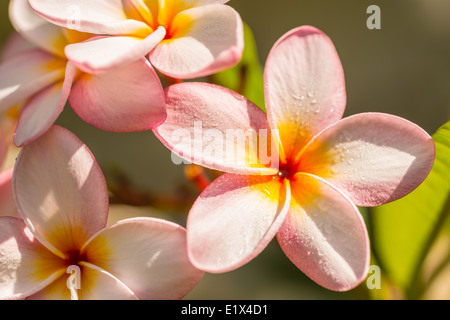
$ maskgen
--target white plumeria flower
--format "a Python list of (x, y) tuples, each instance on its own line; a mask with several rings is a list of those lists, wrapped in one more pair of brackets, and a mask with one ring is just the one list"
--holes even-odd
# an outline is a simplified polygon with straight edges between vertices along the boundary
[[(12, 108), (19, 106), (18, 124), (14, 136), (14, 141), (17, 146), (22, 146), (34, 140), (52, 126), (62, 111), (67, 101), (75, 112), (86, 122), (100, 129), (115, 132), (129, 132), (149, 130), (161, 124), (166, 118), (163, 89), (158, 75), (147, 59), (143, 57), (125, 66), (112, 69), (107, 72), (83, 72), (67, 59), (64, 49), (69, 45), (90, 39), (92, 35), (57, 26), (43, 19), (33, 11), (26, 0), (11, 0), (9, 8), (10, 19), (15, 29), (20, 35), (5, 48), (4, 58), (0, 66), (0, 113), (7, 112)], [(32, 45), (23, 45), (26, 40)]]
[[(324, 33), (309, 25), (291, 30), (276, 43), (269, 54), (265, 68), (265, 97), (267, 114), (243, 97), (227, 89), (205, 83), (190, 83), (176, 84), (166, 89), (168, 119), (154, 131), (162, 142), (177, 155), (200, 165), (226, 172), (207, 187), (199, 196), (190, 211), (187, 223), (188, 253), (193, 264), (200, 269), (214, 273), (231, 271), (247, 263), (259, 254), (276, 236), (284, 252), (296, 266), (317, 283), (331, 290), (342, 291), (352, 289), (363, 281), (367, 275), (370, 258), (369, 239), (364, 221), (356, 206), (374, 206), (398, 199), (414, 190), (427, 176), (434, 162), (434, 142), (424, 130), (409, 121), (392, 115), (379, 113), (364, 113), (342, 119), (346, 103), (345, 81), (342, 66), (333, 44)], [(230, 130), (236, 132), (266, 132), (272, 134), (268, 142), (277, 161), (258, 161), (258, 143), (248, 144), (225, 138)], [(205, 134), (197, 130), (200, 124)]]
[(30, 4), (36, 12), (49, 21), (60, 26), (98, 35), (108, 35), (93, 41), (71, 45), (66, 48), (66, 56), (80, 69), (89, 72), (95, 72), (126, 64), (148, 55), (153, 66), (163, 74), (179, 79), (194, 78), (209, 75), (233, 66), (241, 59), (244, 45), (243, 34), (243, 24), (239, 15), (232, 7), (224, 5), (229, 0), (132, 0), (128, 1), (116, 0), (29, 0)]
[[(184, 228), (174, 223), (154, 218), (129, 218), (106, 227), (108, 212), (108, 196), (105, 179), (98, 164), (87, 147), (69, 131), (54, 125), (42, 136), (22, 149), (16, 163), (13, 179), (13, 191), (17, 206), (22, 219), (13, 217), (0, 217), (0, 298), (9, 299), (180, 299), (196, 286), (204, 274), (192, 266), (186, 253), (186, 233)], [(75, 286), (70, 285), (74, 274), (69, 275), (73, 270), (78, 271), (79, 280), (75, 277)]]

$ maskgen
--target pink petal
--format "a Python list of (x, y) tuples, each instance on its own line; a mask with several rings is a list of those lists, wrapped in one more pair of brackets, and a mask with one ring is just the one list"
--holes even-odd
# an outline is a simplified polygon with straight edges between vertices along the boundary
[(20, 34), (15, 31), (12, 31), (6, 40), (3, 44), (0, 55), (0, 61), (4, 61), (13, 57), (19, 53), (32, 49), (37, 47), (31, 43), (24, 38)]
[(68, 59), (84, 72), (96, 74), (107, 71), (117, 67), (121, 67), (145, 57), (165, 36), (165, 29), (160, 27), (146, 38), (128, 36), (96, 37), (80, 43), (71, 44), (66, 47), (65, 52)]
[(292, 184), (292, 201), (288, 215), (277, 235), (281, 247), (291, 261), (301, 270), (313, 280), (320, 285), (331, 290), (344, 291), (352, 289), (364, 280), (367, 275), (370, 258), (369, 239), (364, 222), (356, 206), (343, 194), (337, 189), (319, 178), (305, 174), (298, 174)]
[(269, 121), (272, 127), (279, 129), (281, 143), (284, 148), (285, 156), (288, 161), (317, 133), (327, 126), (339, 120), (344, 113), (346, 98), (344, 76), (341, 62), (331, 41), (324, 33), (310, 26), (304, 26), (292, 30), (285, 34), (273, 47), (267, 59), (265, 70), (265, 98)]
[(77, 292), (72, 297), (72, 293), (68, 286), (67, 282), (73, 280), (68, 278), (75, 273), (73, 273), (64, 275), (42, 290), (27, 298), (29, 300), (70, 300), (74, 298), (78, 300), (137, 300), (136, 296), (119, 280), (104, 270), (94, 265), (85, 262), (81, 262), (79, 267), (80, 275), (80, 289), (73, 291)]
[(20, 217), (15, 204), (13, 196), (12, 187), (12, 182), (13, 168), (0, 173), (0, 216), (5, 216)]
[(352, 116), (344, 119), (323, 131), (307, 148), (301, 157), (300, 170), (318, 175), (329, 181), (341, 190), (345, 191), (356, 205), (365, 206), (375, 206), (401, 198), (415, 189), (427, 176), (433, 164), (435, 151), (433, 140), (426, 132), (416, 125), (404, 119), (392, 115), (375, 113), (368, 113)]
[(26, 0), (10, 0), (9, 13), (10, 20), (16, 30), (26, 39), (38, 47), (48, 52), (56, 55), (64, 59), (64, 47), (67, 43), (66, 39), (61, 28), (50, 23), (39, 16), (34, 12)]
[(13, 57), (4, 61), (0, 66), (0, 113), (21, 102), (48, 86), (64, 78), (66, 63), (67, 62), (39, 49), (33, 49), (28, 51), (22, 52)]
[[(278, 155), (275, 151), (262, 150), (265, 154), (261, 157), (257, 150), (259, 142), (254, 142), (248, 149), (246, 145), (252, 142), (254, 136), (267, 134), (267, 141), (271, 142), (271, 135), (264, 112), (243, 97), (225, 88), (203, 83), (184, 83), (173, 85), (166, 89), (167, 120), (154, 131), (157, 137), (175, 154), (191, 162), (213, 169), (234, 173), (275, 174), (277, 170), (270, 168), (270, 164), (277, 167)], [(266, 154), (269, 159), (263, 159)]]
[(189, 214), (187, 224), (187, 233), (188, 253), (193, 264), (199, 269), (214, 273), (231, 271), (245, 264), (257, 256), (268, 244), (274, 237), (285, 218), (290, 205), (290, 191), (288, 182), (283, 183), (275, 177), (267, 176), (241, 176), (230, 174), (224, 174), (207, 187), (194, 204)]
[(62, 111), (67, 101), (75, 75), (77, 71), (69, 62), (66, 69), (66, 75), (64, 80), (46, 88), (31, 98), (26, 104), (22, 110), (14, 136), (14, 143), (18, 146), (22, 146), (37, 138), (52, 126)]
[(81, 288), (80, 297), (79, 295), (80, 300), (136, 300), (138, 299), (134, 293), (121, 281), (106, 271), (90, 263), (84, 262), (80, 264), (84, 267), (81, 269), (82, 275)]
[(8, 130), (2, 126), (1, 128), (0, 126), (0, 168), (1, 170), (4, 163), (7, 156), (8, 150)]
[(122, 34), (132, 34), (146, 32), (150, 33), (151, 29), (145, 23), (135, 19), (139, 19), (139, 14), (128, 1), (118, 0), (79, 0), (75, 2), (68, 0), (60, 0), (56, 1), (50, 0), (28, 0), (33, 10), (44, 18), (52, 23), (62, 27), (95, 34), (109, 34), (113, 35)]
[(150, 64), (144, 57), (139, 60), (124, 67), (114, 69), (104, 73), (96, 75), (84, 74), (76, 81), (69, 98), (69, 103), (76, 113), (86, 122), (100, 129), (115, 132), (127, 132), (148, 130), (156, 127), (162, 123), (166, 117), (164, 92), (158, 76)]
[(50, 252), (34, 238), (30, 231), (22, 220), (18, 218), (8, 217), (0, 217), (0, 284), (0, 299), (22, 299), (42, 289), (60, 276), (64, 271), (64, 261)]
[(17, 160), (13, 180), (13, 190), (18, 210), (28, 226), (39, 240), (55, 253), (62, 257), (66, 257), (69, 252), (78, 250), (92, 235), (105, 226), (108, 212), (108, 195), (104, 177), (98, 164), (85, 144), (70, 132), (58, 126), (54, 126), (36, 140), (22, 148)]
[(151, 63), (161, 72), (171, 77), (184, 79), (189, 78), (195, 78), (209, 75), (233, 66), (241, 59), (244, 45), (242, 20), (237, 12), (232, 7), (221, 5), (208, 5), (185, 10), (178, 14), (172, 22), (168, 41), (164, 41), (156, 47), (150, 56)]
[(186, 250), (186, 234), (185, 229), (173, 223), (153, 218), (133, 218), (121, 221), (101, 231), (91, 239), (83, 249), (89, 261), (112, 274), (123, 282), (139, 299), (180, 299), (195, 287), (204, 274), (192, 266), (188, 258)]

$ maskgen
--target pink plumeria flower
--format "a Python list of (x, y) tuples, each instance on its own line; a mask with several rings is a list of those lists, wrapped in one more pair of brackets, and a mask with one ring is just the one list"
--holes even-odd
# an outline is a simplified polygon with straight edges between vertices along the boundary
[(168, 0), (162, 1), (148, 0), (29, 0), (30, 4), (36, 12), (49, 21), (60, 26), (98, 35), (111, 35), (97, 40), (68, 46), (65, 51), (69, 59), (80, 69), (89, 72), (104, 70), (134, 61), (149, 54), (149, 59), (153, 66), (162, 73), (171, 77), (181, 79), (201, 77), (212, 74), (235, 65), (241, 58), (244, 45), (243, 40), (243, 25), (239, 15), (231, 6), (223, 5), (229, 0)]
[(125, 67), (113, 69), (107, 72), (94, 74), (84, 73), (77, 69), (73, 63), (69, 62), (64, 53), (65, 47), (71, 43), (76, 43), (88, 39), (91, 35), (55, 26), (35, 14), (26, 0), (11, 0), (10, 5), (10, 18), (13, 25), (22, 37), (35, 46), (26, 50), (16, 50), (24, 47), (13, 40), (13, 50), (9, 46), (6, 51), (12, 51), (0, 65), (0, 112), (4, 112), (15, 106), (20, 105), (20, 116), (14, 138), (15, 145), (21, 146), (35, 139), (49, 128), (55, 122), (68, 100), (75, 112), (85, 121), (103, 130), (118, 132), (143, 131), (156, 127), (165, 120), (164, 93), (158, 76), (146, 58), (138, 59)]
[[(343, 291), (355, 288), (367, 275), (370, 257), (368, 233), (357, 206), (374, 206), (398, 199), (415, 189), (429, 173), (434, 160), (434, 144), (430, 136), (416, 125), (396, 116), (379, 113), (364, 113), (342, 119), (346, 102), (343, 69), (333, 44), (325, 34), (309, 25), (289, 31), (272, 48), (265, 67), (265, 94), (267, 115), (249, 101), (224, 88), (200, 83), (176, 84), (166, 89), (168, 119), (154, 131), (164, 144), (179, 156), (202, 165), (226, 172), (208, 186), (195, 202), (188, 216), (187, 229), (188, 253), (193, 264), (200, 269), (214, 273), (225, 272), (238, 268), (256, 257), (275, 236), (286, 255), (296, 266), (317, 283), (331, 290)], [(234, 140), (218, 139), (231, 129), (237, 131), (271, 132), (277, 159), (268, 164), (244, 161), (240, 157), (216, 156), (223, 150), (230, 150), (246, 144), (237, 144)], [(216, 132), (210, 140), (198, 134), (199, 120), (204, 132)], [(248, 153), (256, 151), (250, 148), (243, 151)]]
[(17, 206), (22, 219), (10, 217), (0, 217), (0, 234), (2, 238), (0, 245), (0, 297), (4, 299), (149, 299), (180, 299), (196, 286), (204, 273), (192, 267), (186, 252), (186, 233), (184, 228), (171, 222), (154, 218), (129, 218), (106, 227), (108, 212), (108, 194), (104, 177), (98, 164), (89, 150), (78, 138), (62, 127), (53, 126), (39, 138), (21, 149), (16, 164), (13, 179), (13, 190)]

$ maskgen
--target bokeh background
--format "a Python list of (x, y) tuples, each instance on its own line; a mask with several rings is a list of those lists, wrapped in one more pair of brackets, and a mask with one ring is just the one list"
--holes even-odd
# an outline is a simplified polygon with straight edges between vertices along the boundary
[[(237, 10), (254, 33), (262, 66), (265, 61), (271, 47), (286, 31), (301, 25), (312, 25), (327, 33), (336, 46), (345, 71), (348, 101), (345, 116), (363, 112), (385, 112), (403, 117), (419, 125), (432, 134), (450, 118), (450, 1), (446, 0), (287, 0), (232, 0), (228, 3)], [(126, 134), (103, 132), (81, 121), (67, 106), (57, 122), (71, 130), (88, 145), (99, 162), (110, 184), (122, 197), (116, 201), (124, 203), (124, 199), (136, 208), (113, 205), (111, 220), (137, 215), (148, 215), (166, 218), (184, 225), (195, 188), (186, 178), (185, 167), (174, 165), (171, 160), (170, 152), (149, 132)], [(238, 270), (223, 274), (208, 274), (185, 299), (364, 299), (368, 297), (365, 284), (351, 291), (344, 293), (331, 292), (320, 287), (305, 276), (286, 258), (274, 240), (257, 258)], [(0, 0), (0, 45), (4, 43), (12, 30), (8, 17), (8, 0)], [(369, 30), (366, 26), (367, 8), (374, 4), (381, 8), (381, 30)], [(181, 198), (184, 205), (179, 204)]]

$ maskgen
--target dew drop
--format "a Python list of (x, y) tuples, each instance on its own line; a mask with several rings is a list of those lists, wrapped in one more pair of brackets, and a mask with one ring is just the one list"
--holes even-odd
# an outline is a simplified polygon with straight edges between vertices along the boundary
[(302, 95), (292, 94), (291, 97), (295, 100), (302, 101), (306, 98)]
[(233, 91), (233, 95), (237, 100), (241, 101), (245, 100), (245, 97), (242, 95), (238, 93), (234, 92)]

